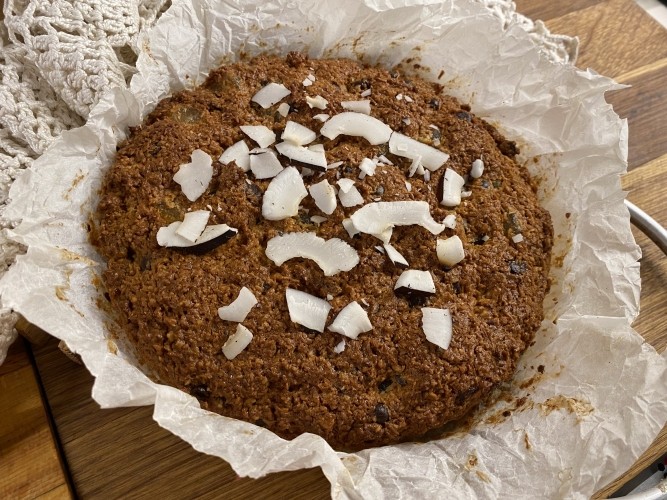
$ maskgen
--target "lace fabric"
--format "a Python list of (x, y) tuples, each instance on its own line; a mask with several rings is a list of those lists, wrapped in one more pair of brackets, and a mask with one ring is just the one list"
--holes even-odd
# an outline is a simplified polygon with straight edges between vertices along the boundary
[[(4, 0), (4, 22), (0, 28), (0, 274), (4, 273), (22, 250), (19, 245), (8, 239), (7, 232), (17, 221), (7, 220), (4, 215), (9, 189), (13, 181), (66, 130), (82, 125), (104, 91), (114, 86), (126, 87), (134, 70), (134, 63), (140, 50), (138, 42), (142, 33), (153, 25), (159, 17), (172, 3), (168, 0)], [(576, 58), (576, 40), (549, 34), (543, 23), (532, 21), (516, 13), (513, 2), (506, 0), (478, 0), (507, 23), (516, 22), (539, 39), (550, 57), (564, 62)], [(0, 364), (4, 359), (7, 348), (17, 334), (13, 329), (17, 316), (9, 310), (0, 309)]]

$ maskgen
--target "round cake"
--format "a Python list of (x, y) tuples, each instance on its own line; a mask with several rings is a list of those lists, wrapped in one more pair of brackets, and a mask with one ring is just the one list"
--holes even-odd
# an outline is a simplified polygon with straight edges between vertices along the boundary
[(539, 206), (535, 184), (524, 167), (515, 162), (516, 145), (433, 82), (349, 60), (311, 60), (297, 52), (282, 58), (266, 55), (213, 70), (203, 85), (165, 98), (119, 148), (101, 191), (93, 243), (107, 262), (103, 280), (112, 308), (140, 364), (152, 378), (194, 395), (205, 409), (263, 426), (287, 440), (305, 432), (317, 433), (339, 450), (353, 450), (415, 439), (458, 418), (485, 399), (497, 385), (512, 379), (518, 359), (532, 341), (543, 318), (543, 302), (547, 289), (553, 230), (548, 212)]

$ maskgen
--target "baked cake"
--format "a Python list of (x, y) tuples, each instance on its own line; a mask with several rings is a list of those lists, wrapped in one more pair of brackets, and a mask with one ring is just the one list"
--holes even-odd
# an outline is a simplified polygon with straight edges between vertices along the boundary
[(102, 187), (94, 243), (108, 264), (103, 276), (108, 298), (141, 365), (156, 380), (190, 393), (208, 410), (263, 426), (288, 439), (305, 432), (319, 434), (337, 449), (352, 450), (410, 440), (463, 415), (486, 398), (497, 385), (509, 380), (543, 319), (542, 303), (547, 291), (552, 235), (550, 216), (538, 203), (534, 181), (516, 160), (517, 146), (433, 82), (349, 60), (311, 60), (296, 52), (284, 58), (265, 55), (214, 70), (203, 85), (165, 98), (120, 147)]

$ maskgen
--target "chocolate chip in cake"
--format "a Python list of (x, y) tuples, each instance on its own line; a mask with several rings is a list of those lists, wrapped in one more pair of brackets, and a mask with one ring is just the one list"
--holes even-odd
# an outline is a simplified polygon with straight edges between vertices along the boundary
[(208, 399), (210, 396), (210, 392), (207, 385), (203, 384), (199, 384), (191, 387), (190, 390), (190, 394), (198, 399)]
[(390, 420), (389, 411), (387, 407), (382, 403), (378, 403), (375, 407), (375, 412), (374, 410), (376, 422), (380, 424), (384, 424)]
[(468, 112), (462, 111), (458, 112), (457, 112), (455, 116), (459, 119), (469, 122), (473, 121), (471, 116)]
[(378, 390), (381, 392), (385, 392), (392, 385), (393, 381), (391, 377), (389, 377), (382, 381), (378, 384)]
[(435, 110), (439, 110), (441, 105), (441, 104), (440, 100), (436, 98), (433, 98), (429, 101), (428, 106)]

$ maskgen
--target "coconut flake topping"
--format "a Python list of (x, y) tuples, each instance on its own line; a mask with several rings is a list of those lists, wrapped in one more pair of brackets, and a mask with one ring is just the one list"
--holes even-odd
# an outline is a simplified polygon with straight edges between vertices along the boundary
[(393, 132), (389, 140), (389, 151), (396, 155), (414, 160), (418, 157), (422, 157), (419, 161), (424, 167), (431, 171), (436, 171), (449, 159), (449, 155), (437, 149), (397, 132)]
[(445, 266), (452, 267), (463, 260), (466, 257), (461, 239), (457, 236), (453, 236), (444, 240), (442, 239), (438, 239), (436, 245), (436, 251), (439, 262)]
[(453, 229), (456, 227), (456, 215), (454, 214), (448, 214), (443, 220), (443, 225), (448, 228)]
[(285, 128), (281, 136), (282, 140), (298, 146), (303, 146), (310, 143), (315, 140), (316, 136), (315, 132), (304, 126), (293, 121), (287, 121)]
[(364, 201), (362, 196), (358, 190), (354, 185), (354, 181), (350, 179), (344, 178), (336, 181), (340, 188), (338, 194), (342, 207), (350, 207), (362, 204)]
[(343, 308), (338, 314), (332, 323), (328, 328), (328, 330), (344, 335), (352, 339), (356, 339), (359, 334), (370, 331), (373, 327), (365, 310), (355, 301), (353, 301)]
[(283, 117), (287, 117), (289, 113), (290, 109), (290, 105), (287, 103), (282, 103), (278, 108), (278, 113)]
[(441, 204), (448, 207), (453, 207), (458, 206), (461, 202), (461, 197), (462, 189), (466, 181), (457, 172), (450, 168), (447, 168), (443, 177), (442, 184), (442, 195)]
[(292, 92), (283, 85), (272, 82), (260, 89), (251, 99), (251, 101), (255, 102), (265, 109), (269, 108), (287, 96)]
[(236, 332), (230, 336), (223, 346), (222, 351), (225, 356), (228, 360), (232, 360), (242, 352), (249, 344), (252, 340), (253, 336), (250, 330), (238, 323)]
[(390, 127), (374, 117), (362, 113), (352, 112), (344, 112), (334, 116), (325, 123), (320, 130), (321, 135), (333, 140), (341, 134), (345, 135), (365, 138), (372, 145), (377, 145), (385, 143), (389, 141), (392, 131)]
[(237, 322), (239, 323), (244, 321), (252, 309), (258, 302), (254, 294), (247, 287), (242, 287), (236, 299), (231, 304), (218, 308), (218, 315), (223, 320)]
[(321, 114), (317, 114), (313, 116), (314, 119), (319, 121), (322, 122), (326, 122), (329, 118), (330, 115), (325, 113)]
[(522, 234), (520, 232), (512, 237), (512, 241), (516, 244), (520, 243), (524, 241), (524, 238)]
[(203, 254), (213, 249), (219, 245), (227, 241), (239, 231), (224, 224), (212, 225), (206, 227), (198, 238), (193, 242), (176, 233), (183, 222), (179, 221), (175, 221), (168, 226), (160, 228), (157, 233), (157, 241), (160, 246), (167, 247), (190, 248), (192, 253), (198, 253)]
[(405, 268), (409, 267), (407, 260), (393, 246), (387, 243), (383, 245), (385, 251), (387, 255), (391, 261), (395, 266)]
[(312, 330), (323, 332), (328, 314), (332, 306), (325, 300), (295, 289), (286, 288), (286, 299), (291, 321), (302, 325)]
[(345, 349), (346, 342), (345, 339), (342, 339), (333, 349), (336, 354), (338, 354), (342, 353)]
[(345, 242), (337, 238), (326, 240), (308, 232), (294, 232), (273, 237), (268, 241), (265, 252), (268, 258), (279, 266), (288, 260), (294, 258), (305, 258), (310, 259), (317, 263), (326, 276), (332, 276), (341, 271), (349, 271), (359, 263), (359, 257), (355, 249)]
[(311, 109), (314, 108), (324, 110), (328, 107), (328, 101), (320, 95), (313, 97), (307, 96), (306, 101), (308, 105)]
[(364, 158), (359, 166), (360, 170), (359, 178), (364, 179), (366, 175), (373, 176), (375, 172), (377, 165), (374, 161), (368, 158)]
[(361, 113), (368, 115), (370, 115), (371, 111), (371, 104), (370, 100), (358, 100), (356, 101), (343, 101), (340, 103), (343, 109), (350, 111)]
[(334, 187), (330, 185), (326, 179), (318, 183), (311, 185), (308, 189), (318, 208), (323, 212), (328, 215), (332, 214), (337, 206), (336, 195)]
[(399, 277), (394, 287), (395, 293), (409, 294), (418, 294), (429, 295), (437, 293), (431, 273), (429, 271), (413, 270), (405, 270)]
[(199, 149), (195, 149), (191, 155), (191, 162), (186, 164), (182, 164), (173, 178), (175, 182), (179, 184), (184, 195), (192, 202), (196, 201), (206, 190), (212, 178), (213, 172), (211, 156)]
[(450, 311), (447, 309), (426, 307), (421, 308), (422, 314), (422, 327), (427, 340), (443, 349), (448, 349), (452, 336), (452, 319)]
[(282, 142), (275, 145), (276, 150), (282, 155), (295, 162), (308, 165), (319, 171), (326, 171), (327, 167), (326, 157), (324, 151), (314, 150), (288, 142)]
[(444, 224), (439, 224), (431, 217), (428, 201), (397, 201), (395, 202), (375, 202), (367, 204), (356, 211), (351, 217), (354, 226), (361, 232), (373, 235), (388, 243), (389, 239), (384, 239), (381, 235), (396, 226), (419, 225), (423, 227), (433, 234), (440, 234), (445, 228)]
[(300, 203), (308, 194), (301, 176), (298, 170), (291, 166), (284, 169), (275, 177), (270, 182), (263, 196), (262, 209), (262, 216), (268, 220), (282, 220), (297, 215)]
[(219, 160), (222, 164), (227, 165), (234, 161), (236, 165), (246, 172), (250, 169), (250, 163), (249, 150), (244, 140), (241, 140), (226, 149), (220, 157)]
[(250, 154), (250, 168), (256, 179), (263, 179), (272, 178), (279, 174), (283, 169), (283, 168), (275, 153), (271, 149), (257, 154)]
[(184, 219), (175, 232), (178, 235), (193, 243), (201, 236), (208, 222), (210, 215), (210, 211), (206, 210), (196, 210), (185, 214)]
[(484, 163), (481, 159), (477, 159), (473, 162), (472, 167), (470, 173), (471, 177), (475, 178), (479, 178), (483, 174), (484, 168)]
[(248, 125), (244, 125), (239, 128), (252, 140), (259, 145), (260, 148), (266, 148), (274, 143), (276, 139), (276, 135), (272, 130), (267, 127), (262, 125), (252, 126)]

